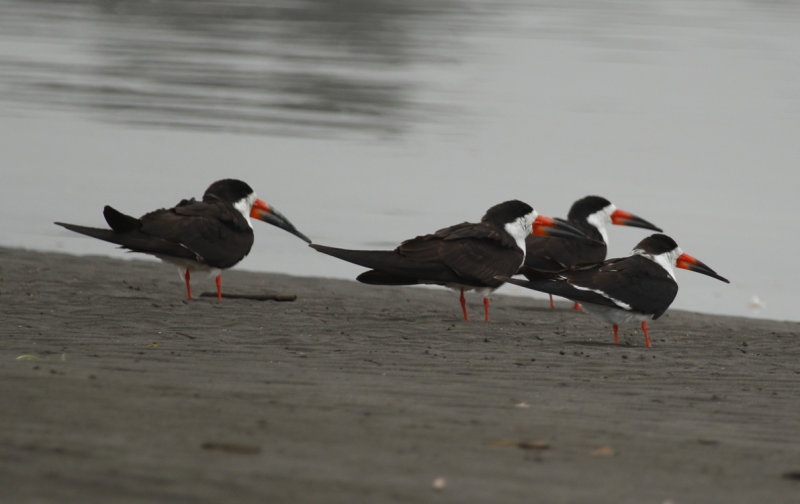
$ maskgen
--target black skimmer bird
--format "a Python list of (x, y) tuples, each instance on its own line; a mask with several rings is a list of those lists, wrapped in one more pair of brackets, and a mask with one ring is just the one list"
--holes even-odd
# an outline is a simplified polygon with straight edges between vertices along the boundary
[(356, 278), (363, 283), (385, 285), (437, 284), (461, 290), (460, 300), (465, 320), (469, 320), (463, 291), (473, 289), (485, 291), (484, 300), (486, 320), (489, 316), (489, 303), (488, 294), (504, 283), (495, 279), (496, 275), (511, 275), (517, 272), (525, 257), (525, 238), (532, 233), (556, 235), (586, 239), (582, 233), (568, 224), (540, 215), (529, 205), (516, 199), (493, 206), (488, 210), (479, 223), (466, 222), (438, 230), (434, 233), (407, 240), (392, 251), (350, 250), (314, 244), (309, 245), (321, 252), (370, 269)]
[(233, 179), (224, 179), (212, 183), (205, 192), (201, 202), (194, 199), (183, 200), (173, 208), (156, 210), (137, 218), (122, 213), (109, 206), (105, 206), (103, 214), (111, 229), (95, 228), (59, 222), (54, 223), (70, 230), (119, 245), (131, 251), (150, 254), (178, 266), (186, 283), (188, 299), (192, 299), (190, 285), (190, 271), (208, 271), (216, 276), (218, 300), (222, 298), (220, 271), (234, 266), (248, 254), (254, 241), (253, 229), (250, 217), (272, 224), (293, 234), (310, 243), (309, 239), (295, 228), (281, 213), (258, 198), (249, 185), (244, 182)]
[(683, 252), (673, 239), (663, 234), (654, 234), (639, 242), (629, 257), (612, 259), (592, 265), (584, 265), (556, 273), (543, 273), (541, 278), (533, 280), (511, 279), (503, 276), (497, 279), (539, 291), (561, 296), (582, 304), (585, 310), (602, 318), (613, 324), (615, 343), (618, 343), (618, 325), (639, 319), (645, 336), (647, 348), (651, 346), (646, 321), (658, 319), (668, 308), (676, 296), (678, 289), (674, 271), (675, 267), (685, 269), (707, 275), (727, 283), (727, 279), (719, 275), (701, 261)]
[[(619, 209), (605, 198), (598, 196), (587, 196), (574, 202), (568, 213), (567, 222), (582, 231), (595, 241), (583, 240), (565, 240), (557, 237), (529, 235), (526, 239), (527, 252), (524, 264), (518, 272), (534, 280), (539, 277), (538, 272), (557, 272), (581, 264), (593, 264), (601, 262), (606, 258), (608, 238), (607, 226), (611, 224), (642, 228), (662, 232), (660, 228), (629, 212)], [(550, 295), (551, 309), (554, 306), (552, 295)], [(577, 302), (574, 308), (579, 309)]]

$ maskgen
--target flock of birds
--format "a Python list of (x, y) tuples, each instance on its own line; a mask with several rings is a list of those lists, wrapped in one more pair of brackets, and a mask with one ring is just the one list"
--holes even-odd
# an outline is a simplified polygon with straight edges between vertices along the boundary
[[(673, 302), (678, 290), (674, 268), (686, 269), (730, 283), (701, 261), (683, 252), (674, 240), (646, 220), (617, 208), (603, 197), (589, 196), (574, 202), (566, 220), (541, 216), (529, 204), (516, 200), (506, 201), (489, 208), (479, 223), (464, 222), (404, 241), (394, 250), (351, 250), (315, 244), (273, 207), (260, 200), (249, 185), (239, 180), (225, 179), (210, 184), (201, 201), (184, 199), (173, 208), (156, 210), (137, 218), (126, 215), (109, 206), (103, 212), (110, 230), (57, 222), (66, 229), (117, 244), (131, 251), (146, 253), (178, 266), (185, 280), (188, 298), (191, 300), (190, 271), (208, 271), (216, 277), (218, 299), (222, 299), (220, 272), (235, 265), (248, 254), (254, 241), (251, 218), (262, 220), (294, 234), (322, 253), (368, 268), (356, 279), (367, 284), (393, 285), (438, 284), (459, 290), (464, 319), (468, 320), (464, 290), (478, 290), (484, 293), (485, 320), (489, 320), (489, 293), (506, 282), (550, 294), (559, 296), (575, 301), (575, 307), (596, 315), (613, 324), (614, 338), (618, 344), (618, 325), (640, 320), (647, 347), (651, 346), (646, 321), (659, 318)], [(607, 224), (631, 226), (658, 231), (637, 243), (630, 256), (606, 260)]]

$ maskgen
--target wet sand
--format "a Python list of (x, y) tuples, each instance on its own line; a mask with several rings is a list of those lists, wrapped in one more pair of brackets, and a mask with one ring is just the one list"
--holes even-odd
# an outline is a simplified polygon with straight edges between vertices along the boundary
[[(242, 294), (297, 294), (294, 302), (199, 298), (188, 303), (175, 269), (157, 262), (63, 255), (0, 248), (0, 346), (0, 502), (169, 502), (359, 502), (780, 503), (798, 502), (800, 491), (800, 324), (672, 311), (650, 325), (653, 348), (647, 349), (638, 327), (624, 328), (616, 347), (610, 329), (562, 301), (554, 311), (543, 300), (498, 296), (492, 298), (492, 322), (484, 323), (479, 298), (468, 299), (473, 322), (462, 321), (456, 293), (443, 289), (374, 287), (347, 281), (234, 271), (223, 274), (223, 290)], [(194, 291), (213, 290), (213, 280), (197, 278)]]

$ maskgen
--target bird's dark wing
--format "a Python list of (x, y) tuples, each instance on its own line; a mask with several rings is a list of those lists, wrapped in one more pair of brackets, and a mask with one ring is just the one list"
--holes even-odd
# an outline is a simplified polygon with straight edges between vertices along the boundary
[(494, 246), (512, 249), (518, 248), (516, 243), (512, 237), (506, 232), (484, 222), (474, 223), (465, 222), (463, 223), (443, 228), (430, 235), (419, 237), (408, 241), (416, 240), (422, 238), (434, 239), (433, 238), (449, 241), (467, 239), (475, 239), (488, 240), (494, 243)]
[(553, 272), (563, 270), (575, 265), (586, 263), (598, 263), (605, 259), (607, 246), (601, 242), (591, 242), (587, 240), (572, 240), (547, 236), (529, 235), (526, 239), (526, 255), (524, 265), (536, 270)]
[(502, 283), (495, 279), (495, 275), (510, 275), (516, 272), (522, 260), (522, 252), (510, 238), (491, 230), (489, 226), (465, 223), (440, 230), (432, 234), (420, 236), (405, 241), (393, 251), (346, 250), (314, 244), (310, 246), (321, 252), (374, 270), (360, 275), (358, 279), (365, 282), (397, 285), (418, 283), (463, 284), (478, 287), (497, 287)]
[(546, 293), (559, 296), (582, 303), (588, 303), (612, 307), (620, 308), (621, 306), (613, 302), (609, 297), (597, 292), (593, 290), (579, 288), (568, 282), (566, 278), (559, 276), (555, 278), (527, 280), (512, 278), (504, 279), (509, 283)]
[(638, 256), (609, 260), (599, 264), (578, 266), (560, 273), (551, 279), (539, 279), (526, 281), (513, 279), (511, 283), (543, 292), (564, 297), (579, 302), (628, 309), (645, 313), (652, 313), (654, 319), (663, 314), (674, 299), (678, 290), (677, 283), (659, 266), (648, 259)]
[[(175, 243), (191, 251), (198, 261), (219, 268), (227, 268), (233, 266), (249, 253), (254, 239), (252, 230), (239, 212), (228, 205), (220, 203), (190, 202), (171, 209), (154, 211), (142, 216), (140, 232), (146, 235)], [(151, 252), (147, 250), (138, 250), (144, 252)]]
[(240, 212), (235, 209), (232, 205), (217, 201), (196, 201), (194, 198), (189, 200), (183, 200), (175, 207), (171, 209), (176, 215), (190, 217), (200, 217), (218, 221), (231, 228), (238, 231), (247, 231), (250, 227)]
[(423, 236), (405, 242), (395, 250), (403, 257), (414, 262), (427, 264), (440, 271), (439, 281), (479, 286), (498, 287), (501, 283), (493, 278), (497, 275), (515, 274), (522, 261), (523, 253), (509, 237), (513, 247), (504, 246), (499, 233), (476, 233), (474, 229), (468, 230), (462, 228), (453, 233), (448, 233), (443, 236), (442, 230), (432, 235)]

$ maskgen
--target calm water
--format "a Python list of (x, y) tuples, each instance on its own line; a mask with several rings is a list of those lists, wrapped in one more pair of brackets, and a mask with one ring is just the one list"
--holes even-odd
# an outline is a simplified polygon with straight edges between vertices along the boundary
[[(73, 235), (51, 224), (55, 220), (102, 226), (101, 206), (108, 203), (135, 215), (200, 194), (211, 181), (225, 177), (242, 177), (316, 242), (347, 247), (391, 247), (403, 239), (464, 220), (477, 220), (488, 206), (514, 197), (528, 201), (544, 214), (563, 216), (576, 198), (597, 193), (663, 227), (684, 249), (732, 280), (731, 286), (681, 270), (677, 307), (706, 312), (798, 320), (800, 271), (796, 265), (800, 142), (800, 6), (797, 2), (720, 0), (600, 1), (295, 0), (288, 2), (174, 0), (170, 1), (0, 0), (0, 165), (2, 169), (0, 239), (2, 245), (126, 257), (110, 245)], [(316, 253), (292, 236), (257, 222), (255, 249), (238, 268), (351, 278), (362, 269)], [(617, 226), (610, 231), (610, 256), (625, 255), (646, 233)]]

